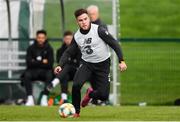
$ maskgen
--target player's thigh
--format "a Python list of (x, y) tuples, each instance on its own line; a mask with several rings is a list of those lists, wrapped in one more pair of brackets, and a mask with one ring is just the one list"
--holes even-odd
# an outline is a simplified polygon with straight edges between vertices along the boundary
[(50, 83), (53, 78), (54, 77), (53, 72), (52, 70), (42, 69), (39, 75), (37, 80), (40, 80), (48, 84), (49, 83)]
[[(94, 82), (97, 88), (100, 88), (107, 89), (110, 83), (109, 78), (109, 74), (101, 73), (99, 73), (94, 80)], [(104, 87), (103, 88), (103, 86), (104, 86)]]
[(86, 64), (82, 64), (78, 69), (75, 74), (73, 81), (73, 86), (76, 87), (82, 87), (83, 84), (90, 79), (92, 73), (88, 66)]
[(29, 80), (33, 81), (37, 79), (38, 79), (39, 75), (40, 77), (40, 73), (39, 69), (27, 69), (24, 74), (24, 76), (25, 80)]
[(94, 81), (94, 86), (100, 95), (100, 97), (101, 95), (103, 99), (105, 99), (109, 96), (110, 88), (109, 73), (110, 72), (96, 72), (95, 78)]

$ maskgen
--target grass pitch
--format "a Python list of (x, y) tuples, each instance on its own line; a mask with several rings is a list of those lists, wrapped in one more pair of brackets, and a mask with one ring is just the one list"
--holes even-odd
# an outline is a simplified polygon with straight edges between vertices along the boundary
[(159, 120), (168, 121), (176, 121), (180, 120), (180, 107), (131, 107), (133, 106), (117, 107), (108, 106), (104, 107), (89, 107), (82, 109), (81, 116), (80, 118), (60, 118), (57, 111), (58, 111), (58, 106), (50, 107), (41, 107), (37, 106), (33, 107), (17, 106), (0, 106), (0, 121), (9, 121), (13, 120), (20, 121), (29, 121), (27, 120), (36, 121), (55, 121), (59, 120), (64, 121), (69, 120), (76, 121), (90, 121), (111, 120), (124, 120), (136, 120), (143, 121), (148, 120), (161, 121)]

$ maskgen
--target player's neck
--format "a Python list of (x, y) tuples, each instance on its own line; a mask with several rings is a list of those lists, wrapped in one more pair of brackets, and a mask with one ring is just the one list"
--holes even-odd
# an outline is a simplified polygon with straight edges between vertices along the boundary
[(86, 34), (90, 31), (91, 27), (91, 22), (89, 28), (90, 29), (84, 30), (81, 28), (80, 27), (80, 31), (82, 34)]

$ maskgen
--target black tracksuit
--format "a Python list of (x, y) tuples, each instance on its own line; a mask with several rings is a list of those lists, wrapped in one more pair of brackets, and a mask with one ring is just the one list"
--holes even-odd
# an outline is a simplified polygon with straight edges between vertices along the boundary
[[(73, 79), (78, 67), (79, 67), (79, 63), (81, 58), (81, 53), (79, 49), (75, 55), (75, 56), (68, 57), (68, 59), (66, 63), (64, 64), (63, 69), (56, 77), (60, 80), (61, 86), (61, 91), (62, 93), (66, 93), (67, 95), (68, 89), (68, 81), (74, 80)], [(68, 48), (64, 42), (63, 45), (62, 44), (61, 48), (58, 49), (56, 55), (56, 60), (58, 64), (60, 60), (60, 59), (67, 48)]]
[[(95, 82), (96, 88), (93, 92), (90, 93), (90, 98), (103, 100), (103, 101), (108, 99), (109, 91), (109, 80), (108, 76), (110, 71), (110, 58), (107, 59), (101, 62), (93, 63), (83, 60), (78, 69), (75, 75), (73, 84), (72, 93), (72, 102), (75, 107), (76, 111), (76, 113), (80, 113), (81, 90), (81, 89), (83, 85), (86, 81), (91, 80), (91, 82)], [(101, 38), (101, 40), (115, 51), (118, 57), (119, 61), (119, 62), (123, 61), (123, 57), (121, 49), (118, 43), (108, 32), (103, 26), (98, 26), (98, 30), (94, 30), (94, 28), (87, 30), (83, 30), (81, 29), (76, 32), (75, 35), (73, 42), (70, 47), (66, 50), (61, 58), (59, 66), (63, 66), (65, 62), (67, 62), (69, 56), (73, 56), (79, 48), (83, 51), (85, 57), (90, 59), (92, 55), (94, 55), (93, 51), (93, 48), (95, 52), (99, 49), (95, 49), (94, 48), (98, 47), (99, 43), (97, 43), (95, 37)], [(89, 39), (89, 38), (93, 40), (95, 42), (89, 41), (88, 42), (88, 46), (89, 45), (93, 47), (91, 53), (87, 52), (87, 54), (85, 55), (86, 51), (84, 47), (87, 46), (87, 45), (85, 45), (87, 42), (87, 38)], [(105, 56), (101, 51), (102, 57)], [(100, 55), (96, 54), (98, 55), (95, 54), (96, 58)], [(81, 40), (75, 40), (75, 38), (80, 39)], [(80, 34), (80, 36), (78, 34), (76, 37), (76, 33)], [(79, 44), (77, 44), (77, 41), (78, 41)], [(90, 35), (91, 37), (87, 36)], [(92, 26), (95, 27), (95, 25)]]
[[(36, 41), (33, 42), (35, 43), (28, 47), (26, 57), (26, 62), (27, 68), (24, 73), (22, 80), (24, 83), (26, 89), (27, 95), (32, 95), (32, 81), (39, 80), (45, 82), (46, 85), (53, 79), (53, 62), (54, 64), (53, 50), (47, 40), (44, 45), (45, 46), (40, 47), (37, 43)], [(44, 88), (43, 94), (46, 94), (46, 96), (49, 92), (45, 89)], [(48, 60), (47, 64), (45, 64), (43, 63), (43, 59), (47, 59)], [(46, 86), (44, 87), (46, 88)]]

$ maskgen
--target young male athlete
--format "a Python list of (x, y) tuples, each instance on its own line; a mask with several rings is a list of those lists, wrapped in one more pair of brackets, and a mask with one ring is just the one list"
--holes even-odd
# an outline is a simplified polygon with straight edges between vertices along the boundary
[[(123, 59), (123, 57), (121, 49), (119, 44), (103, 26), (99, 26), (91, 23), (88, 15), (87, 10), (83, 9), (77, 9), (74, 14), (76, 18), (77, 23), (79, 26), (79, 28), (75, 34), (74, 33), (73, 41), (61, 58), (59, 66), (57, 66), (53, 71), (57, 74), (61, 72), (62, 68), (67, 61), (69, 56), (75, 55), (79, 48), (82, 54), (82, 62), (79, 67), (75, 75), (72, 90), (72, 103), (76, 109), (76, 113), (73, 117), (80, 117), (80, 106), (85, 107), (91, 99), (95, 99), (106, 100), (108, 96), (109, 92), (108, 77), (110, 70), (110, 53), (109, 46), (115, 51), (118, 57), (119, 63), (119, 67), (121, 71), (125, 71), (127, 67)], [(89, 80), (91, 80), (91, 82), (96, 82), (96, 90), (91, 89), (93, 88), (88, 88), (86, 93), (81, 103), (81, 89), (84, 83)]]

